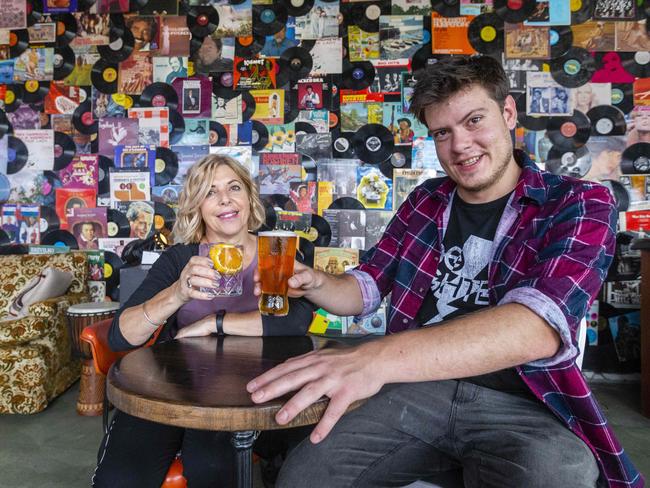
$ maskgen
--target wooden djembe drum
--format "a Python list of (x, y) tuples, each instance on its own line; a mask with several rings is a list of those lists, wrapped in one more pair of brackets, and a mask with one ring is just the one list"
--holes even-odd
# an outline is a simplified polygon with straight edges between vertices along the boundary
[(96, 372), (93, 361), (92, 354), (89, 344), (80, 340), (79, 336), (85, 327), (99, 321), (113, 317), (120, 305), (116, 302), (92, 302), (78, 304), (70, 306), (66, 312), (72, 347), (72, 355), (82, 359), (82, 368), (80, 384), (80, 392), (76, 407), (77, 414), (87, 416), (97, 416), (102, 414), (105, 391), (105, 376)]

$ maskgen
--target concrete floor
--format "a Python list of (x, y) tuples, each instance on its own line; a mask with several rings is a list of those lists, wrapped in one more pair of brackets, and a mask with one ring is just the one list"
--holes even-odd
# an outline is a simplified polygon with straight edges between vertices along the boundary
[[(52, 403), (46, 410), (38, 414), (28, 416), (14, 415), (0, 415), (0, 486), (15, 488), (84, 488), (88, 486), (96, 461), (97, 450), (102, 436), (101, 417), (81, 417), (76, 414), (75, 405), (78, 393), (78, 382)], [(616, 433), (635, 464), (647, 478), (650, 473), (650, 420), (640, 415), (639, 383), (592, 383), (591, 384), (594, 391)], [(255, 474), (255, 488), (262, 488), (258, 473)]]

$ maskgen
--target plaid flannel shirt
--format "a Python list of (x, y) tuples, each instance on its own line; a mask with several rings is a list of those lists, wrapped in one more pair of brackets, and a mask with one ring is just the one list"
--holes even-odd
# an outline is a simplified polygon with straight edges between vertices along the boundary
[[(494, 306), (509, 303), (521, 303), (545, 319), (560, 334), (562, 345), (555, 356), (519, 366), (517, 372), (533, 393), (591, 448), (601, 469), (601, 481), (606, 480), (611, 487), (643, 487), (643, 479), (614, 435), (575, 361), (577, 354), (577, 331), (590, 303), (600, 290), (613, 256), (617, 213), (611, 194), (603, 185), (542, 172), (522, 151), (515, 151), (515, 157), (522, 170), (518, 183), (502, 215), (493, 243), (488, 282), (490, 305)], [(358, 280), (364, 301), (364, 315), (376, 309), (384, 296), (391, 292), (388, 334), (419, 327), (415, 318), (434, 277), (443, 248), (443, 242), (456, 185), (450, 178), (430, 179), (416, 188), (397, 212), (379, 242), (364, 257), (361, 264), (351, 272)]]

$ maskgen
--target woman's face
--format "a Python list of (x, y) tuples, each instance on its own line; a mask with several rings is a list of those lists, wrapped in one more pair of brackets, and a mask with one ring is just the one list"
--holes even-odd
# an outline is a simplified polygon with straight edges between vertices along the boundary
[(208, 36), (204, 40), (199, 49), (198, 55), (202, 62), (206, 64), (210, 64), (217, 60), (221, 58), (221, 49), (217, 46), (215, 42), (212, 38)]
[(229, 166), (222, 164), (216, 170), (209, 193), (199, 208), (206, 227), (206, 237), (209, 242), (229, 242), (240, 243), (248, 234), (248, 222), (251, 210), (250, 205), (250, 196), (243, 182)]
[(591, 88), (586, 85), (581, 86), (583, 87), (578, 88), (576, 93), (577, 101), (579, 105), (586, 105), (590, 104), (592, 95)]

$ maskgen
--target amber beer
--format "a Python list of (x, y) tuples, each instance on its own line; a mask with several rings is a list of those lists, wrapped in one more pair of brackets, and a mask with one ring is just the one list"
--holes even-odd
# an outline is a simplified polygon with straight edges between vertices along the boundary
[(289, 309), (288, 296), (288, 280), (293, 274), (298, 236), (294, 233), (285, 231), (270, 231), (258, 233), (258, 267), (260, 276), (261, 292), (259, 303), (259, 311), (265, 315), (282, 316), (287, 315)]

